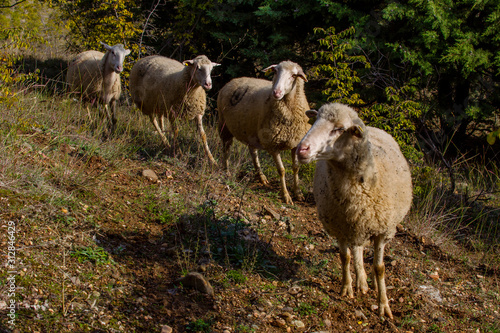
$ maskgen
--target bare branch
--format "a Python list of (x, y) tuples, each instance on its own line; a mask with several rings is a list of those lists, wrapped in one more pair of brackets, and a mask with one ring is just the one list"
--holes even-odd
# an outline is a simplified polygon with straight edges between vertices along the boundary
[(21, 0), (19, 1), (18, 1), (15, 3), (11, 5), (2, 5), (1, 4), (0, 9), (11, 8), (12, 8), (26, 1), (27, 0)]

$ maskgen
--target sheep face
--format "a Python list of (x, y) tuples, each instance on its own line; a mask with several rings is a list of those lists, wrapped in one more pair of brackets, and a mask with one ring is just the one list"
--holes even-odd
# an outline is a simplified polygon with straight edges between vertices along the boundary
[(309, 118), (317, 117), (314, 124), (299, 144), (297, 148), (297, 154), (299, 161), (304, 164), (316, 160), (326, 160), (342, 162), (362, 145), (367, 140), (366, 135), (366, 127), (358, 117), (354, 110), (343, 105), (334, 103), (323, 106), (319, 111), (310, 110), (305, 113)]
[(200, 86), (207, 91), (211, 89), (212, 85), (211, 72), (213, 68), (220, 65), (220, 64), (212, 62), (204, 55), (201, 55), (193, 59), (185, 61), (183, 64), (189, 67), (191, 71), (191, 76), (194, 80), (196, 84)]
[(122, 44), (118, 44), (114, 46), (110, 46), (106, 44), (101, 42), (101, 43), (106, 49), (108, 53), (107, 65), (109, 69), (113, 70), (117, 75), (123, 71), (123, 63), (126, 55), (130, 54), (130, 50), (124, 48)]
[(272, 89), (272, 97), (276, 100), (281, 100), (285, 96), (292, 91), (295, 85), (296, 79), (299, 77), (307, 82), (307, 79), (301, 67), (297, 64), (293, 62), (289, 61), (284, 61), (276, 65), (272, 65), (263, 70), (265, 72), (273, 71), (274, 73)]

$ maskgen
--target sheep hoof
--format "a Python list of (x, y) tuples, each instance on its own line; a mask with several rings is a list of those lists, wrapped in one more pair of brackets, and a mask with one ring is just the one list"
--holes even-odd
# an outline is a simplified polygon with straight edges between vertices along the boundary
[(300, 192), (296, 192), (295, 194), (295, 198), (299, 201), (303, 201), (305, 200), (304, 195)]
[(267, 180), (266, 176), (262, 174), (258, 174), (257, 177), (260, 182), (265, 186), (268, 186), (269, 185), (269, 181)]
[(289, 194), (284, 194), (283, 196), (283, 200), (285, 203), (286, 204), (293, 205), (293, 201)]
[(362, 294), (366, 294), (367, 293), (369, 289), (366, 280), (364, 281), (358, 281), (356, 287), (356, 289), (362, 293)]
[(350, 298), (354, 298), (354, 296), (352, 288), (350, 285), (344, 285), (342, 288), (341, 295), (342, 297), (347, 296)]
[(390, 318), (392, 321), (393, 317), (393, 316), (390, 308), (388, 304), (379, 304), (379, 317), (381, 318), (385, 317), (383, 316)]

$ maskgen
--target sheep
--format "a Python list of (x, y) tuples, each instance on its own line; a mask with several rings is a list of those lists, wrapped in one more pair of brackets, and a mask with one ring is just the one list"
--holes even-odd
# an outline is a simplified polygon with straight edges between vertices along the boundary
[[(151, 121), (165, 145), (169, 146), (168, 140), (164, 134), (164, 119), (166, 115), (173, 129), (175, 139), (178, 133), (176, 122), (178, 117), (190, 120), (195, 119), (200, 137), (206, 154), (211, 164), (216, 164), (208, 146), (202, 123), (202, 118), (206, 108), (206, 92), (212, 88), (211, 71), (218, 63), (211, 62), (205, 55), (201, 55), (191, 60), (187, 60), (182, 63), (166, 57), (155, 55), (146, 57), (138, 61), (133, 67), (130, 74), (130, 90), (133, 101), (144, 115), (148, 115)], [(161, 118), (162, 129), (158, 122), (158, 117)]]
[(122, 44), (110, 46), (102, 42), (101, 43), (107, 50), (105, 54), (101, 52), (93, 50), (83, 52), (77, 55), (68, 67), (66, 81), (72, 92), (77, 92), (81, 94), (82, 99), (93, 101), (98, 100), (103, 103), (106, 115), (110, 124), (109, 130), (112, 134), (116, 126), (116, 101), (120, 99), (121, 89), (120, 73), (123, 71), (123, 63), (126, 55), (130, 54), (130, 50), (124, 48)]
[(272, 82), (268, 80), (248, 77), (242, 77), (233, 79), (222, 88), (217, 99), (217, 105), (219, 113), (219, 131), (222, 142), (223, 150), (224, 168), (228, 170), (228, 156), (233, 137), (247, 145), (249, 149), (257, 176), (264, 185), (268, 185), (267, 179), (261, 169), (257, 153), (258, 149), (267, 151), (274, 159), (280, 179), (281, 194), (284, 202), (288, 204), (294, 204), (286, 188), (285, 171), (280, 155), (280, 151), (291, 149), (292, 155), (292, 166), (294, 177), (294, 195), (300, 200), (304, 199), (298, 185), (299, 181), (298, 176), (299, 165), (295, 151), (296, 147), (300, 140), (307, 132), (310, 127), (309, 120), (304, 112), (309, 109), (304, 89), (304, 84), (307, 80), (302, 68), (296, 63), (289, 61), (284, 61), (268, 67), (263, 71), (274, 71), (274, 76)]
[(383, 130), (364, 125), (354, 110), (346, 105), (335, 103), (323, 105), (318, 111), (310, 110), (305, 113), (310, 117), (317, 117), (316, 121), (297, 147), (297, 153), (300, 164), (317, 160), (313, 187), (313, 191), (319, 217), (326, 231), (338, 240), (342, 265), (342, 284), (341, 295), (353, 298), (352, 281), (349, 268), (352, 249), (356, 281), (356, 289), (364, 294), (368, 291), (367, 279), (363, 264), (363, 248), (370, 240), (374, 240), (374, 289), (378, 290), (378, 310), (380, 317), (386, 316), (393, 319), (386, 292), (385, 277), (385, 268), (383, 260), (384, 248), (387, 242), (394, 237), (397, 224), (401, 222), (410, 209), (412, 198), (412, 185), (410, 169), (395, 140)]

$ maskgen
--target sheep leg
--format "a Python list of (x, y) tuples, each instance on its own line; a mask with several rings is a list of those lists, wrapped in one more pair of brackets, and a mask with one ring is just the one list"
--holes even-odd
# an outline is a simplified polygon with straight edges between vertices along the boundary
[(293, 191), (295, 196), (299, 201), (303, 201), (304, 197), (300, 189), (299, 184), (299, 175), (298, 177), (299, 166), (298, 155), (297, 157), (296, 151), (296, 147), (292, 149), (291, 148), (292, 165), (294, 185)]
[(268, 185), (269, 183), (266, 177), (263, 172), (262, 172), (260, 163), (257, 152), (257, 149), (249, 146), (249, 150), (251, 155), (253, 164), (255, 169), (256, 175), (260, 180), (260, 182), (264, 185)]
[(199, 134), (206, 154), (208, 158), (210, 163), (212, 166), (216, 165), (216, 162), (212, 155), (210, 150), (208, 146), (207, 140), (205, 132), (203, 128), (202, 119), (202, 115), (197, 115), (196, 117), (196, 121)]
[(164, 132), (166, 132), (166, 127), (165, 116), (162, 114), (160, 117), (160, 122), (161, 130)]
[(232, 137), (228, 139), (223, 139), (223, 152), (222, 150), (223, 156), (223, 161), (224, 159), (223, 166), (224, 170), (228, 171), (229, 169), (228, 158), (229, 160), (229, 150), (231, 145), (233, 141), (233, 137)]
[(233, 140), (233, 136), (229, 131), (225, 125), (224, 120), (220, 118), (219, 121), (219, 134), (221, 138), (222, 142), (222, 144), (223, 166), (224, 170), (228, 171), (229, 169), (228, 161), (229, 159), (229, 150), (232, 144)]
[(347, 242), (343, 241), (339, 241), (339, 245), (340, 255), (342, 267), (342, 283), (341, 296), (347, 296), (353, 298), (354, 296), (352, 286), (352, 279), (350, 271), (350, 264), (351, 256), (350, 251), (347, 245)]
[(356, 289), (362, 293), (366, 294), (368, 290), (367, 277), (366, 272), (364, 268), (363, 255), (363, 246), (353, 246), (353, 255), (354, 267), (356, 274)]
[(273, 151), (272, 156), (276, 165), (277, 169), (280, 178), (281, 194), (282, 192), (283, 201), (287, 204), (293, 204), (293, 202), (287, 190), (286, 185), (286, 179), (285, 181), (286, 172), (280, 156), (279, 152), (274, 152)]
[(162, 131), (158, 123), (158, 120), (156, 114), (151, 114), (150, 117), (150, 119), (153, 124), (155, 128), (159, 134), (164, 144), (165, 144), (168, 148), (169, 144), (168, 140)]
[(390, 318), (393, 319), (392, 313), (390, 309), (388, 299), (386, 294), (385, 275), (385, 267), (383, 259), (384, 255), (385, 242), (385, 238), (382, 236), (376, 236), (374, 240), (374, 265), (375, 279), (378, 291), (378, 296), (379, 316), (382, 317), (385, 315)]
[(108, 118), (110, 122), (110, 134), (114, 133), (114, 132), (116, 128), (117, 121), (116, 116), (116, 102), (117, 101), (113, 100), (110, 105), (110, 112), (108, 112)]

